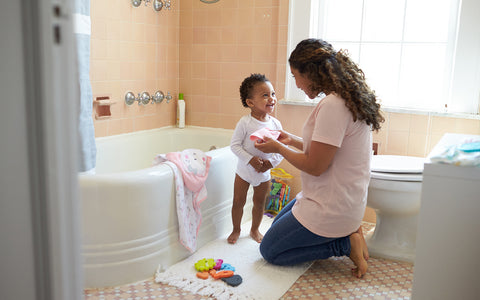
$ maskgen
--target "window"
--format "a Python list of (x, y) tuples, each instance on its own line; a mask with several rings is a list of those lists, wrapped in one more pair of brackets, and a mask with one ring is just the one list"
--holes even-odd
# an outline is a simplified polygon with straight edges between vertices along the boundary
[[(290, 1), (288, 52), (291, 52), (299, 41), (308, 37), (319, 37), (329, 42), (337, 49), (347, 49), (351, 57), (365, 73), (369, 84), (376, 92), (385, 107), (427, 111), (478, 114), (480, 89), (480, 4), (475, 0), (313, 0), (309, 1)], [(303, 93), (296, 88), (294, 80), (287, 69), (286, 100), (308, 101)]]

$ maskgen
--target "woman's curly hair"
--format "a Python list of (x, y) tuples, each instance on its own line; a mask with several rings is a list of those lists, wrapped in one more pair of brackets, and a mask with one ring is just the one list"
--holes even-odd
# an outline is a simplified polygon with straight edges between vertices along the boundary
[(333, 49), (332, 45), (320, 39), (307, 39), (300, 42), (290, 56), (289, 61), (290, 67), (296, 69), (300, 73), (310, 79), (312, 83), (310, 89), (319, 94), (323, 92), (328, 95), (333, 92), (345, 100), (345, 104), (352, 114), (354, 121), (359, 120), (365, 121), (367, 125), (371, 125), (373, 130), (378, 131), (384, 119), (380, 111), (380, 106), (374, 91), (370, 89), (366, 82), (364, 73), (349, 57), (347, 53), (343, 50), (337, 51)]
[(259, 83), (270, 82), (270, 81), (265, 75), (256, 73), (253, 73), (248, 77), (244, 79), (239, 89), (240, 91), (240, 95), (243, 107), (248, 107), (246, 100), (252, 97), (252, 92), (255, 86)]

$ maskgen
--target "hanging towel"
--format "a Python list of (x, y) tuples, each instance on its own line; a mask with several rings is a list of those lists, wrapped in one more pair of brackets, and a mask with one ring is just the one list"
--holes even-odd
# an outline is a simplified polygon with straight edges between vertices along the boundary
[(75, 12), (72, 16), (76, 41), (78, 76), (79, 83), (78, 88), (78, 92), (80, 96), (79, 100), (78, 133), (79, 144), (78, 159), (78, 172), (93, 172), (96, 165), (96, 154), (95, 131), (92, 117), (93, 103), (92, 89), (89, 75), (90, 73), (90, 51), (91, 29), (90, 6), (90, 0), (75, 0)]
[(187, 149), (180, 152), (172, 152), (165, 154), (160, 154), (155, 157), (153, 165), (164, 163), (171, 167), (174, 173), (176, 190), (176, 203), (179, 226), (179, 233), (180, 241), (184, 247), (192, 253), (196, 250), (197, 238), (198, 233), (201, 223), (201, 216), (200, 203), (206, 199), (207, 193), (205, 182), (207, 178), (210, 165), (211, 157), (200, 150), (196, 149)]

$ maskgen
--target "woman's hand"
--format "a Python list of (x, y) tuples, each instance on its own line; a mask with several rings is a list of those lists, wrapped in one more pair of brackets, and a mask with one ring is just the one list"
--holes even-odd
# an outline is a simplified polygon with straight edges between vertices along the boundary
[(278, 136), (277, 141), (278, 141), (284, 145), (292, 146), (300, 150), (303, 150), (303, 139), (299, 137), (289, 133), (283, 130), (279, 130), (277, 131), (280, 132), (279, 138)]
[(255, 148), (256, 148), (265, 153), (279, 153), (279, 150), (282, 144), (279, 142), (280, 141), (274, 140), (268, 137), (264, 137), (264, 140), (259, 142), (257, 140), (255, 143)]
[(280, 142), (286, 145), (290, 145), (291, 141), (292, 143), (292, 139), (290, 135), (290, 134), (285, 131), (281, 130), (278, 130), (280, 133), (279, 137), (276, 139)]

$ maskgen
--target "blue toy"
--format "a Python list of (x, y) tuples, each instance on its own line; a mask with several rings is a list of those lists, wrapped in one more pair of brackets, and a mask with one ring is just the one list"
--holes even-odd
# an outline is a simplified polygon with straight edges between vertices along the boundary
[(225, 263), (223, 263), (220, 269), (221, 270), (230, 270), (234, 272), (235, 272), (235, 266), (234, 268), (231, 264)]

